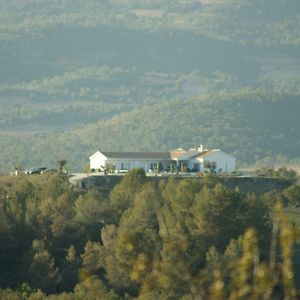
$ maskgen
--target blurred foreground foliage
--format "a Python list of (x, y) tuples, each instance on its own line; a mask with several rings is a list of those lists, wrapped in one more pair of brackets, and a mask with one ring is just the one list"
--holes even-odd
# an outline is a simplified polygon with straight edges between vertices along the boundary
[(95, 190), (80, 191), (69, 185), (67, 176), (63, 174), (48, 174), (37, 176), (0, 177), (0, 299), (10, 300), (67, 299), (189, 299), (228, 299), (232, 300), (253, 299), (298, 299), (299, 275), (296, 267), (298, 263), (297, 246), (300, 236), (298, 223), (292, 222), (289, 213), (297, 214), (299, 200), (299, 186), (292, 184), (285, 190), (259, 196), (241, 192), (238, 188), (230, 189), (221, 184), (218, 178), (211, 175), (200, 178), (178, 180), (174, 178), (157, 182), (150, 181), (141, 170), (133, 170), (124, 176), (107, 197)]

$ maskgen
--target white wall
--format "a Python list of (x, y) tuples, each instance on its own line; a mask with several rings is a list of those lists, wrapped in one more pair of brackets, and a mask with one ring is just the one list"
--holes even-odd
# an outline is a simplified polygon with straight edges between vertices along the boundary
[(200, 163), (199, 159), (195, 158), (191, 159), (188, 161), (188, 166), (190, 170), (193, 170), (194, 166), (194, 164), (199, 164), (199, 171), (197, 172), (201, 172), (204, 170), (201, 170), (201, 161)]
[(93, 169), (98, 170), (106, 167), (110, 165), (114, 166), (116, 171), (125, 170), (130, 170), (139, 168), (145, 170), (143, 171), (147, 172), (151, 169), (151, 165), (156, 165), (160, 163), (164, 163), (163, 161), (155, 159), (138, 159), (130, 158), (132, 159), (120, 158), (108, 158), (99, 151), (97, 151), (89, 158), (90, 160), (90, 169)]
[(99, 169), (100, 166), (105, 166), (110, 165), (114, 166), (116, 171), (125, 170), (130, 170), (139, 168), (145, 170), (143, 171), (147, 172), (151, 169), (151, 164), (157, 164), (161, 161), (158, 160), (148, 159), (131, 159), (107, 158), (102, 156), (102, 157), (98, 155), (99, 156), (95, 156), (95, 158), (91, 159), (90, 167), (95, 169)]
[(93, 169), (97, 170), (101, 168), (101, 167), (105, 167), (107, 163), (107, 157), (102, 154), (101, 152), (97, 151), (97, 152), (93, 154), (90, 158), (90, 169)]
[(107, 161), (107, 165), (108, 164), (115, 166), (115, 170), (117, 171), (122, 170), (131, 170), (136, 168), (140, 168), (145, 170), (146, 172), (148, 167), (147, 161), (143, 160), (124, 159), (108, 159)]
[(210, 155), (198, 158), (198, 159), (202, 165), (206, 162), (204, 161), (212, 162), (216, 162), (216, 172), (219, 172), (219, 169), (222, 169), (221, 173), (228, 173), (232, 172), (236, 170), (236, 159), (230, 155), (220, 150), (214, 150)]
[[(151, 163), (156, 164), (160, 162), (160, 160), (146, 159), (109, 159), (100, 152), (98, 151), (90, 157), (90, 169), (94, 169), (98, 170), (102, 167), (107, 167), (108, 164), (115, 166), (116, 171), (124, 169), (130, 170), (132, 169), (139, 168), (144, 169), (147, 173), (151, 168)], [(228, 154), (220, 150), (212, 150), (208, 155), (201, 157), (194, 158), (188, 161), (188, 165), (190, 169), (194, 169), (193, 168), (194, 163), (200, 163), (200, 172), (204, 172), (203, 165), (205, 161), (216, 162), (216, 169), (217, 173), (221, 168), (223, 173), (229, 173), (235, 171), (236, 167), (236, 162), (235, 158)]]

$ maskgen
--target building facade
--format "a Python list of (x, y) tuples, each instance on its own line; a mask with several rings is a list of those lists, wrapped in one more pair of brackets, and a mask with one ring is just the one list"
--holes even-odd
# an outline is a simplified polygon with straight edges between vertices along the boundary
[(117, 173), (121, 173), (133, 169), (140, 168), (147, 172), (163, 171), (165, 172), (182, 171), (199, 172), (212, 171), (218, 173), (229, 173), (235, 171), (236, 167), (236, 159), (232, 156), (218, 149), (209, 149), (204, 150), (202, 147), (186, 150), (178, 149), (168, 152), (116, 152), (96, 151), (90, 158), (90, 169), (93, 171), (105, 171), (109, 170)]

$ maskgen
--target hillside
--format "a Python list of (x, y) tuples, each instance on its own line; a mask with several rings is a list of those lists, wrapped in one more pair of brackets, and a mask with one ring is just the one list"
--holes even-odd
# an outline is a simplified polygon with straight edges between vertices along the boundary
[[(130, 112), (124, 113), (104, 121), (63, 133), (45, 134), (36, 134), (32, 136), (20, 137), (12, 137), (2, 140), (3, 145), (8, 141), (2, 152), (3, 157), (9, 157), (9, 161), (20, 162), (21, 166), (27, 166), (38, 161), (42, 164), (54, 165), (58, 158), (67, 158), (70, 166), (73, 170), (80, 170), (88, 161), (88, 156), (98, 149), (105, 150), (167, 150), (179, 147), (189, 147), (202, 142), (209, 147), (218, 147), (236, 155), (240, 163), (251, 163), (264, 158), (266, 164), (270, 166), (276, 162), (284, 163), (289, 159), (299, 159), (300, 141), (295, 138), (300, 129), (300, 125), (298, 121), (299, 103), (298, 97), (285, 95), (271, 94), (262, 90), (253, 91), (243, 90), (235, 93), (222, 93), (183, 100), (173, 101), (171, 106), (168, 101), (141, 108), (137, 108)], [(10, 147), (14, 147), (13, 153)]]
[(1, 149), (0, 172), (6, 172), (17, 164), (26, 167), (43, 164), (54, 165), (56, 160), (63, 157), (68, 159), (73, 169), (81, 169), (89, 155), (96, 149), (162, 150), (180, 146), (185, 147), (202, 142), (208, 146), (223, 148), (237, 156), (241, 163), (253, 163), (264, 158), (267, 165), (279, 155), (279, 161), (291, 161), (299, 159), (299, 143), (297, 138), (300, 88), (300, 41), (299, 37), (300, 15), (300, 3), (295, 0), (277, 0), (251, 1), (237, 0), (215, 1), (124, 1), (42, 1), (1, 0), (0, 21), (0, 143)]

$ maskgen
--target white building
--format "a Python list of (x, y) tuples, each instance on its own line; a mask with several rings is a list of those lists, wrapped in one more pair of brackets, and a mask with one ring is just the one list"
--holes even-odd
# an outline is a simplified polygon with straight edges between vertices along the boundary
[(212, 150), (204, 151), (205, 152), (199, 154), (195, 159), (199, 162), (200, 166), (200, 172), (202, 172), (206, 169), (207, 163), (210, 163), (215, 166), (215, 171), (218, 173), (228, 173), (232, 172), (236, 170), (236, 159), (232, 156), (224, 152), (219, 149), (210, 149)]
[(184, 171), (188, 170), (194, 172), (203, 172), (212, 170), (218, 173), (227, 173), (235, 171), (236, 167), (236, 159), (232, 156), (218, 149), (204, 150), (202, 146), (197, 149), (191, 149), (187, 150), (179, 149), (168, 152), (102, 152), (98, 151), (91, 156), (90, 157), (90, 169), (93, 171), (101, 171), (109, 169), (112, 169), (116, 172), (121, 172), (137, 168), (140, 168), (147, 172), (150, 171), (170, 171), (175, 170)]
[(117, 172), (139, 168), (144, 169), (145, 171), (162, 169), (166, 169), (172, 161), (169, 152), (102, 152), (98, 151), (90, 157), (90, 170), (102, 170), (112, 168)]

